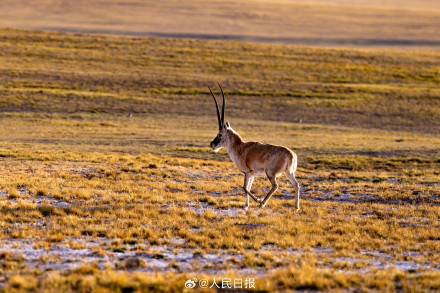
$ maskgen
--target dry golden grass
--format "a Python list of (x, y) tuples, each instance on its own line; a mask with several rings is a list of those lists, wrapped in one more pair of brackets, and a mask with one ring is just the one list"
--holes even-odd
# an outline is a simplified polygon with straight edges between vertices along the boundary
[[(395, 291), (422, 292), (438, 290), (440, 238), (439, 145), (439, 55), (434, 53), (386, 53), (375, 51), (330, 50), (229, 42), (84, 36), (3, 30), (1, 45), (0, 150), (0, 285), (2, 291), (125, 291), (180, 292), (189, 278), (255, 278), (256, 289), (264, 291), (315, 290)], [(263, 210), (252, 204), (248, 213), (243, 212), (242, 177), (224, 151), (214, 154), (208, 145), (216, 133), (215, 111), (205, 86), (217, 79), (225, 84), (228, 100), (227, 119), (245, 140), (257, 140), (289, 146), (299, 155), (298, 177), (302, 188), (302, 211), (295, 212), (291, 186), (283, 177), (279, 180), (281, 188)], [(266, 179), (257, 179), (253, 189), (259, 197), (268, 191)]]

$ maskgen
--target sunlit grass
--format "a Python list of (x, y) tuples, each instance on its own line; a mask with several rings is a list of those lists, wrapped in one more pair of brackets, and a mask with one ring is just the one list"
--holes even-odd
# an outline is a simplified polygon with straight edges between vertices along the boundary
[[(331, 50), (275, 45), (261, 45), (227, 42), (83, 36), (3, 30), (1, 67), (0, 130), (0, 243), (0, 284), (6, 290), (141, 291), (182, 291), (185, 281), (193, 277), (212, 279), (224, 276), (255, 276), (257, 289), (272, 291), (341, 289), (395, 291), (421, 291), (438, 290), (439, 212), (439, 178), (438, 53), (385, 53), (377, 51)], [(254, 140), (288, 146), (299, 155), (297, 177), (301, 186), (301, 211), (294, 209), (293, 188), (285, 178), (279, 178), (280, 189), (263, 210), (252, 202), (249, 212), (244, 213), (243, 178), (224, 151), (215, 154), (208, 146), (216, 134), (215, 109), (205, 86), (219, 80), (227, 90), (227, 119), (246, 141)], [(57, 258), (56, 253), (62, 247), (71, 253), (85, 250), (89, 253), (81, 264)], [(258, 197), (267, 193), (269, 184), (266, 178), (257, 178), (252, 190)], [(166, 266), (152, 275), (148, 270), (153, 260), (166, 260)], [(26, 259), (20, 246), (27, 244), (27, 250), (38, 250), (38, 260)], [(171, 257), (182, 253), (192, 255), (185, 263)], [(72, 266), (65, 269), (53, 270), (53, 264)], [(118, 257), (122, 253), (129, 253), (131, 257)], [(398, 266), (399, 261), (410, 267)]]

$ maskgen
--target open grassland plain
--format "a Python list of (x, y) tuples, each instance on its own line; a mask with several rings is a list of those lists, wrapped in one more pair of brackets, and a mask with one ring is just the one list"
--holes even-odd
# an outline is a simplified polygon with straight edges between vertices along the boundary
[[(207, 279), (209, 286), (216, 280), (227, 279), (255, 279), (255, 291), (311, 290), (428, 292), (440, 290), (440, 88), (440, 53), (429, 53), (326, 49), (233, 42), (75, 35), (3, 29), (0, 33), (0, 289), (6, 292), (22, 291), (179, 292), (185, 290), (216, 290), (207, 288), (184, 289), (186, 279)], [(301, 211), (294, 209), (293, 187), (281, 176), (280, 187), (264, 210), (252, 203), (248, 212), (244, 213), (243, 178), (224, 152), (214, 153), (208, 146), (218, 130), (215, 109), (207, 87), (218, 80), (227, 94), (226, 120), (246, 139), (285, 145), (297, 153), (299, 159), (297, 177), (301, 186)], [(252, 189), (258, 197), (268, 192), (269, 181), (258, 177)]]

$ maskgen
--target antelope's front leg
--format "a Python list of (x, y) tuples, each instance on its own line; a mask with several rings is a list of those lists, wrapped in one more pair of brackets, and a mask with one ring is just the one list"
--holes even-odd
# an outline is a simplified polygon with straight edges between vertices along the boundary
[[(252, 185), (254, 181), (255, 178), (256, 177), (251, 175), (249, 179), (248, 186), (248, 191), (251, 195), (252, 196), (253, 194), (251, 192)], [(255, 196), (253, 197), (255, 201), (261, 203), (262, 201), (262, 199), (259, 199)]]
[(244, 181), (244, 189), (246, 196), (246, 205), (245, 209), (247, 210), (249, 206), (249, 196), (251, 196), (253, 200), (254, 200), (257, 202), (262, 202), (254, 196), (250, 191), (250, 188), (253, 182), (254, 176), (253, 176), (249, 173), (244, 173), (245, 176)]

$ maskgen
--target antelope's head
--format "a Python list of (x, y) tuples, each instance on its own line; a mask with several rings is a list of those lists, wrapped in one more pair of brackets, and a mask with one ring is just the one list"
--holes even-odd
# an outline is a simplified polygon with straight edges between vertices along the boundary
[(218, 119), (219, 131), (217, 135), (214, 140), (210, 143), (210, 146), (213, 150), (218, 151), (223, 147), (224, 147), (227, 140), (228, 129), (230, 128), (229, 123), (224, 121), (225, 101), (225, 97), (222, 88), (220, 84), (218, 84), (221, 90), (223, 99), (222, 112), (220, 117), (220, 113), (217, 101), (210, 87), (208, 87), (213, 97), (216, 106), (217, 114)]

